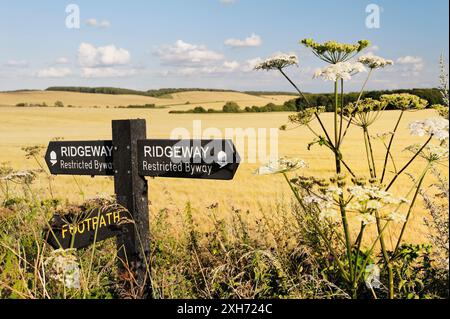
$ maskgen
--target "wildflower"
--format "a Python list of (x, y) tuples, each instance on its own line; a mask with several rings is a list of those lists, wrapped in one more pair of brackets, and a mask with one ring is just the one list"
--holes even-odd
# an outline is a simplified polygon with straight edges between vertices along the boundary
[(355, 186), (350, 188), (349, 189), (349, 193), (353, 196), (359, 201), (364, 201), (369, 199), (369, 197), (366, 191), (366, 188), (362, 186)]
[(426, 100), (414, 95), (407, 93), (402, 93), (398, 94), (381, 95), (381, 101), (393, 106), (396, 108), (404, 111), (417, 109), (418, 110), (423, 109), (429, 104)]
[(406, 222), (406, 216), (402, 214), (400, 214), (396, 212), (391, 212), (387, 217), (388, 220), (397, 223), (402, 223)]
[(307, 167), (307, 163), (300, 159), (296, 159), (280, 158), (282, 159), (274, 160), (270, 161), (267, 165), (261, 167), (254, 173), (257, 175), (265, 175), (285, 173)]
[[(433, 162), (437, 162), (448, 159), (449, 157), (449, 151), (448, 147), (444, 147), (432, 144), (428, 144), (421, 152), (419, 155), (420, 156), (426, 160), (431, 163)], [(423, 145), (417, 144), (413, 144), (404, 149), (407, 150), (415, 154), (421, 150), (422, 146)]]
[(42, 146), (32, 146), (30, 147), (23, 147), (22, 150), (26, 153), (25, 157), (28, 159), (32, 158), (33, 157), (39, 156), (43, 148)]
[(371, 264), (366, 267), (365, 272), (365, 279), (366, 287), (370, 289), (374, 289), (372, 288), (378, 289), (381, 287), (380, 274), (380, 268), (375, 264)]
[(366, 40), (361, 40), (356, 44), (349, 44), (341, 43), (334, 41), (329, 41), (322, 44), (316, 42), (312, 39), (302, 39), (301, 43), (312, 50), (314, 54), (324, 61), (333, 64), (350, 60), (353, 56), (361, 51), (370, 45), (370, 42)]
[(353, 201), (347, 205), (348, 209), (354, 210), (363, 213), (369, 212), (375, 210), (379, 210), (385, 205), (394, 204), (398, 204), (402, 201), (400, 199), (393, 196), (389, 193), (385, 191), (381, 190), (379, 186), (354, 186), (347, 189), (353, 197)]
[(50, 277), (51, 278), (64, 284), (66, 288), (73, 289), (80, 289), (80, 267), (74, 255), (74, 249), (65, 250), (61, 249), (53, 250), (50, 257), (46, 258), (44, 264), (48, 269)]
[(372, 55), (364, 55), (359, 58), (358, 61), (359, 62), (367, 66), (371, 69), (383, 68), (389, 65), (393, 65), (395, 63), (391, 60), (388, 60), (378, 56)]
[(315, 195), (308, 195), (303, 198), (303, 202), (308, 205), (315, 204), (322, 204), (324, 200), (320, 197)]
[(449, 118), (449, 108), (450, 107), (439, 104), (434, 104), (436, 105), (432, 105), (431, 108), (437, 111), (438, 114), (442, 117), (448, 120)]
[(336, 197), (341, 195), (343, 194), (343, 190), (339, 187), (330, 187), (326, 189), (326, 193)]
[(339, 215), (339, 214), (336, 210), (332, 209), (323, 209), (319, 214), (319, 218), (321, 221), (325, 220), (329, 220), (333, 221), (338, 219)]
[(379, 117), (381, 113), (386, 107), (387, 103), (370, 98), (366, 98), (357, 102), (347, 104), (344, 108), (344, 115), (350, 118), (353, 124), (362, 127), (367, 127), (374, 123)]
[(12, 171), (8, 174), (0, 178), (0, 180), (7, 181), (12, 181), (18, 183), (31, 184), (35, 179), (40, 171), (36, 170), (24, 170), (20, 171)]
[(357, 177), (352, 177), (351, 181), (356, 185), (358, 186), (362, 186), (366, 184), (367, 183), (367, 179), (363, 176), (355, 176)]
[(410, 123), (409, 127), (411, 135), (418, 136), (422, 137), (426, 135), (433, 136), (440, 141), (448, 140), (449, 136), (449, 121), (441, 117), (434, 117), (436, 118), (431, 118), (424, 120), (420, 120)]
[(395, 133), (391, 132), (384, 132), (380, 133), (378, 133), (374, 136), (371, 137), (378, 139), (383, 142), (385, 142)]
[(301, 125), (306, 125), (310, 123), (314, 118), (315, 115), (318, 114), (325, 112), (325, 106), (320, 106), (316, 107), (310, 107), (302, 110), (293, 115), (289, 116), (289, 118), (290, 122), (295, 123)]
[(357, 219), (365, 225), (370, 225), (376, 223), (376, 217), (368, 213), (364, 213), (359, 215), (358, 215)]
[(257, 65), (256, 64), (255, 70), (280, 70), (286, 67), (299, 64), (298, 59), (296, 55), (282, 54), (280, 54), (269, 58), (262, 62)]
[(358, 73), (367, 72), (363, 64), (358, 62), (354, 63), (346, 62), (339, 62), (322, 69), (318, 69), (314, 74), (314, 78), (322, 77), (326, 81), (336, 81), (339, 79), (350, 80), (352, 76)]
[(369, 200), (366, 205), (367, 209), (377, 210), (381, 208), (382, 206), (382, 205), (379, 201), (375, 200)]
[(401, 197), (397, 198), (399, 199), (400, 203), (409, 204), (410, 202), (407, 198)]

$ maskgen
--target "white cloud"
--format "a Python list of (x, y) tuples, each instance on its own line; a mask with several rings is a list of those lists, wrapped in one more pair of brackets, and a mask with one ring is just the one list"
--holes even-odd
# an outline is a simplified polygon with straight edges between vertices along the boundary
[(60, 78), (65, 77), (72, 74), (72, 71), (68, 68), (64, 68), (48, 67), (50, 68), (43, 69), (37, 72), (37, 77), (42, 78)]
[(405, 56), (398, 58), (396, 61), (399, 66), (400, 64), (401, 70), (401, 76), (406, 77), (419, 76), (421, 71), (424, 69), (424, 62), (422, 58), (417, 56)]
[(55, 63), (58, 64), (67, 64), (69, 63), (69, 59), (65, 57), (61, 57), (57, 59), (56, 59)]
[(105, 28), (109, 28), (111, 25), (111, 23), (107, 20), (98, 21), (98, 20), (94, 18), (89, 18), (91, 19), (86, 20), (86, 25), (93, 27)]
[(5, 63), (5, 66), (10, 67), (21, 68), (25, 68), (29, 66), (29, 62), (26, 60), (10, 60)]
[(233, 47), (256, 47), (261, 46), (262, 42), (262, 40), (260, 36), (255, 34), (256, 33), (252, 33), (251, 36), (248, 37), (243, 40), (239, 39), (233, 39), (235, 38), (228, 39), (224, 42), (226, 46), (227, 45)]
[(89, 78), (99, 78), (120, 77), (125, 77), (134, 75), (137, 73), (136, 70), (132, 69), (125, 69), (109, 67), (103, 68), (97, 68), (85, 67), (87, 68), (82, 68), (81, 71), (82, 77)]
[(206, 65), (210, 64), (215, 63), (224, 59), (224, 56), (221, 54), (208, 49), (205, 45), (197, 45), (188, 43), (181, 40), (177, 40), (174, 45), (165, 45), (157, 49), (154, 53), (160, 58), (162, 63), (168, 65), (188, 66), (201, 65)]
[(105, 66), (124, 65), (130, 63), (130, 54), (127, 50), (111, 45), (100, 47), (95, 47), (88, 43), (81, 43), (78, 52), (78, 59), (81, 66), (86, 67), (98, 67)]
[(264, 60), (263, 59), (259, 57), (257, 57), (255, 58), (246, 60), (245, 64), (243, 65), (242, 70), (244, 72), (253, 72), (255, 67), (260, 63)]
[(222, 66), (223, 68), (223, 70), (231, 72), (236, 70), (239, 69), (240, 65), (237, 61), (225, 61)]
[(197, 67), (186, 67), (172, 71), (168, 71), (164, 74), (169, 75), (171, 74), (176, 75), (186, 76), (205, 75), (216, 76), (231, 73), (240, 70), (240, 64), (236, 61), (224, 61), (223, 63), (216, 65)]
[(228, 5), (233, 4), (237, 2), (237, 0), (220, 0), (220, 3), (223, 4)]
[(397, 63), (400, 64), (416, 64), (424, 62), (422, 61), (424, 60), (420, 57), (414, 56), (405, 56), (397, 59)]

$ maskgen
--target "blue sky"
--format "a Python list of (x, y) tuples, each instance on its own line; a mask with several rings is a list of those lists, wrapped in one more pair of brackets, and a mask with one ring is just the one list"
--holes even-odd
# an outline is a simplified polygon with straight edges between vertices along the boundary
[[(287, 0), (145, 0), (116, 1), (112, 0), (80, 1), (0, 1), (0, 7), (0, 91), (29, 88), (40, 89), (55, 85), (88, 86), (112, 86), (139, 89), (170, 87), (201, 87), (243, 90), (291, 90), (288, 84), (275, 73), (252, 71), (252, 67), (259, 61), (278, 52), (291, 52), (299, 55), (300, 67), (288, 71), (305, 91), (318, 92), (331, 91), (331, 84), (312, 77), (314, 70), (325, 65), (298, 43), (300, 39), (310, 37), (320, 41), (334, 40), (352, 43), (362, 39), (369, 39), (373, 46), (366, 51), (395, 61), (395, 66), (377, 73), (368, 88), (375, 89), (387, 89), (436, 86), (438, 82), (438, 63), (441, 52), (448, 61), (449, 43), (448, 0), (383, 0), (309, 1)], [(66, 6), (73, 3), (80, 9), (80, 28), (66, 28)], [(367, 28), (366, 23), (366, 6), (373, 3), (380, 9), (380, 28)], [(347, 84), (348, 90), (357, 90), (363, 79), (361, 75)]]

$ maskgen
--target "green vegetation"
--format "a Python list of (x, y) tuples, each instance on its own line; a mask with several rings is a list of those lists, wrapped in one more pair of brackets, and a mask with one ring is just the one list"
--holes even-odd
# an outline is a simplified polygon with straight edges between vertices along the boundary
[[(121, 88), (105, 87), (50, 87), (45, 90), (50, 91), (77, 92), (82, 93), (104, 94), (123, 95), (137, 95), (161, 98), (169, 96), (171, 94), (191, 91), (214, 92), (238, 92), (240, 91), (213, 89), (191, 88), (165, 88), (154, 90), (141, 91)], [(364, 93), (363, 98), (369, 98), (378, 99), (384, 94), (407, 93), (413, 94), (428, 101), (429, 105), (438, 104), (442, 104), (442, 97), (438, 89), (431, 88), (418, 88), (414, 89), (385, 90), (381, 91), (368, 91)], [(328, 111), (332, 111), (334, 102), (334, 93), (303, 93), (313, 106), (325, 105)], [(296, 96), (293, 92), (271, 91), (266, 92), (262, 91), (244, 91), (243, 93), (257, 96), (266, 95), (289, 95)], [(346, 103), (353, 102), (357, 100), (359, 93), (356, 92), (346, 93), (344, 98)], [(299, 101), (297, 104), (298, 107), (306, 107), (305, 101)], [(183, 112), (171, 112), (174, 113), (185, 113)], [(290, 111), (289, 108), (284, 111)], [(274, 112), (279, 112), (279, 109)]]
[(64, 103), (60, 101), (56, 101), (54, 104), (55, 107), (64, 107)]
[[(264, 106), (258, 106), (246, 107), (242, 110), (236, 102), (228, 102), (223, 106), (222, 110), (215, 110), (211, 109), (207, 110), (203, 107), (199, 106), (193, 109), (182, 111), (173, 110), (168, 113), (175, 114), (204, 113), (248, 113), (271, 112), (296, 112), (308, 107), (303, 98), (298, 98), (287, 101), (282, 105), (277, 105), (273, 103), (270, 103)], [(427, 101), (429, 106), (443, 103), (442, 94), (438, 89), (413, 89), (409, 90), (405, 89), (403, 90), (397, 90), (369, 91), (362, 95), (363, 98), (370, 98), (375, 100), (380, 99), (382, 95), (407, 93), (415, 95)], [(334, 94), (328, 93), (313, 94), (308, 93), (304, 94), (312, 106), (325, 106), (327, 112), (331, 112), (334, 111)], [(345, 104), (357, 102), (359, 93), (350, 93), (344, 94), (344, 100)], [(395, 109), (393, 105), (389, 104), (386, 108), (386, 110)]]
[[(392, 90), (370, 91), (364, 92), (361, 98), (371, 98), (375, 100), (379, 100), (382, 95), (392, 94), (407, 93), (415, 95), (423, 99), (427, 100), (429, 106), (436, 104), (442, 104), (442, 95), (438, 89), (400, 89), (398, 90)], [(304, 94), (309, 101), (312, 106), (325, 106), (328, 112), (334, 111), (334, 104), (335, 98), (333, 93), (322, 93), (314, 94), (306, 93)], [(351, 92), (344, 94), (344, 105), (358, 100), (359, 93)], [(302, 98), (298, 98), (298, 106), (305, 108), (308, 106)], [(393, 105), (388, 105), (386, 109), (394, 109)]]
[(264, 106), (258, 106), (246, 107), (243, 109), (235, 102), (227, 102), (222, 108), (222, 110), (218, 110), (210, 109), (206, 110), (204, 107), (200, 106), (194, 108), (186, 111), (181, 111), (173, 110), (168, 113), (175, 114), (210, 113), (251, 113), (274, 112), (296, 112), (299, 102), (298, 100), (291, 100), (286, 102), (282, 105), (275, 105), (274, 103), (270, 103)]
[(101, 94), (124, 95), (137, 95), (153, 97), (161, 98), (168, 95), (175, 93), (186, 92), (191, 91), (214, 92), (236, 92), (229, 90), (213, 89), (191, 88), (164, 88), (153, 90), (142, 91), (129, 89), (109, 87), (61, 87), (50, 87), (45, 90), (48, 91), (58, 91), (69, 92), (86, 93)]
[(145, 104), (143, 105), (134, 105), (122, 106), (118, 106), (118, 108), (122, 108), (139, 109), (151, 109), (162, 108), (166, 108), (162, 106), (157, 106), (154, 104)]
[[(17, 102), (16, 107), (48, 107), (48, 106), (45, 102), (39, 103), (29, 103), (21, 102), (23, 103), (18, 103)], [(56, 107), (56, 102), (55, 105)]]
[[(232, 207), (229, 219), (220, 214), (218, 204), (214, 203), (200, 212), (193, 209), (189, 202), (175, 217), (169, 209), (162, 209), (154, 213), (150, 221), (150, 244), (153, 248), (149, 257), (152, 282), (152, 297), (156, 299), (181, 298), (251, 299), (256, 298), (343, 299), (352, 297), (345, 290), (345, 284), (328, 251), (323, 248), (324, 241), (314, 229), (316, 223), (324, 223), (310, 209), (306, 210), (292, 202), (278, 202), (275, 211), (262, 209), (256, 221), (250, 211)], [(48, 222), (55, 212), (71, 210), (80, 211), (85, 207), (102, 208), (115, 206), (114, 200), (108, 196), (91, 199), (78, 206), (70, 205), (65, 199), (40, 197), (44, 187), (53, 188), (53, 179), (41, 170), (14, 171), (8, 164), (2, 163), (0, 170), (0, 298), (27, 299), (43, 298), (54, 299), (81, 299), (142, 298), (143, 287), (136, 286), (130, 273), (119, 274), (117, 249), (114, 239), (99, 242), (88, 248), (77, 250), (54, 250), (46, 244), (44, 230), (48, 228)], [(399, 298), (448, 298), (448, 271), (437, 263), (430, 245), (416, 245), (404, 244), (398, 251), (404, 261), (397, 268), (402, 275), (404, 289), (399, 293)], [(25, 149), (27, 157), (34, 158), (40, 167), (41, 147), (30, 147)], [(359, 297), (366, 299), (372, 298), (371, 288), (361, 284)], [(328, 243), (339, 245), (339, 239), (329, 231)], [(196, 216), (204, 216), (200, 224)], [(210, 225), (205, 231), (204, 222)]]

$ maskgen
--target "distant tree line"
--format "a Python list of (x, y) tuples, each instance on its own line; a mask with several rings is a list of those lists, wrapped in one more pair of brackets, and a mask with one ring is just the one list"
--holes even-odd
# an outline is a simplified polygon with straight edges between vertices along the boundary
[(16, 107), (47, 107), (51, 106), (58, 107), (64, 107), (64, 103), (60, 101), (56, 101), (53, 105), (49, 105), (45, 102), (39, 103), (28, 103), (24, 102), (18, 103), (17, 102)]
[(153, 97), (161, 97), (167, 95), (176, 93), (192, 91), (213, 92), (238, 92), (236, 91), (225, 90), (219, 89), (213, 89), (191, 88), (164, 88), (153, 90), (142, 91), (129, 89), (109, 87), (50, 87), (45, 90), (48, 91), (59, 91), (68, 92), (85, 93), (100, 94), (123, 95), (137, 95)]
[[(442, 95), (438, 89), (406, 89), (390, 90), (372, 91), (368, 91), (363, 94), (362, 98), (380, 99), (381, 96), (385, 94), (410, 93), (428, 101), (428, 106), (435, 104), (443, 104)], [(334, 111), (334, 94), (330, 93), (321, 93), (315, 94), (307, 93), (306, 96), (312, 106), (325, 106), (328, 111)], [(358, 99), (359, 93), (354, 92), (345, 94), (344, 99), (345, 104), (356, 101)], [(307, 107), (307, 103), (301, 98), (295, 99), (285, 103), (295, 104), (297, 110), (303, 107)], [(394, 108), (388, 105), (387, 110)]]
[[(105, 87), (49, 87), (46, 91), (58, 91), (103, 94), (123, 95), (122, 94), (147, 96), (152, 97), (163, 97), (170, 94), (191, 91), (216, 92), (239, 92), (235, 91), (214, 89), (190, 88), (165, 88), (154, 90), (141, 91), (121, 88)], [(363, 98), (370, 98), (379, 99), (381, 95), (385, 94), (402, 93), (408, 93), (416, 95), (428, 101), (429, 105), (438, 104), (442, 104), (442, 97), (438, 89), (422, 88), (424, 89), (403, 89), (393, 90), (371, 91), (364, 93)], [(259, 107), (255, 106), (237, 110), (232, 107), (221, 111), (226, 113), (247, 112), (268, 112), (295, 111), (308, 106), (303, 99), (294, 99), (281, 105), (276, 105), (271, 103), (263, 107)], [(334, 95), (331, 93), (304, 93), (312, 106), (325, 106), (328, 111), (333, 111)], [(274, 91), (270, 92), (254, 91), (246, 91), (245, 93), (258, 96), (263, 95), (295, 95), (291, 92), (280, 92)], [(353, 92), (345, 95), (345, 103), (353, 102), (357, 100), (359, 93)], [(212, 113), (218, 111), (211, 109), (207, 110), (199, 106), (198, 108), (187, 111), (193, 113)], [(186, 111), (173, 111), (170, 113), (186, 113)], [(392, 108), (388, 106), (388, 109)]]
[(271, 112), (294, 112), (297, 110), (296, 105), (296, 100), (292, 100), (281, 105), (275, 105), (274, 103), (270, 103), (264, 106), (258, 106), (246, 107), (243, 109), (235, 102), (227, 102), (222, 108), (222, 110), (208, 109), (203, 108), (205, 107), (199, 106), (194, 108), (186, 111), (179, 111), (173, 110), (168, 113), (175, 114), (179, 114), (194, 113), (198, 114), (205, 113), (236, 113)]
[[(270, 112), (295, 112), (307, 107), (308, 105), (303, 98), (298, 98), (287, 101), (281, 105), (270, 103), (264, 106), (254, 106), (242, 108), (235, 102), (228, 102), (223, 106), (222, 110), (206, 109), (202, 106), (198, 106), (193, 109), (185, 111), (177, 111), (175, 110), (168, 112), (173, 114), (196, 113), (247, 113)], [(443, 104), (442, 95), (438, 89), (412, 89), (408, 90), (398, 90), (370, 91), (364, 94), (362, 98), (368, 98), (379, 99), (383, 94), (408, 93), (416, 95), (428, 101), (428, 106), (435, 104)], [(334, 94), (309, 94), (305, 94), (311, 106), (325, 106), (328, 111), (334, 111)], [(354, 102), (358, 99), (359, 93), (349, 93), (344, 96), (344, 102), (346, 103)], [(389, 104), (386, 109), (394, 109)]]

